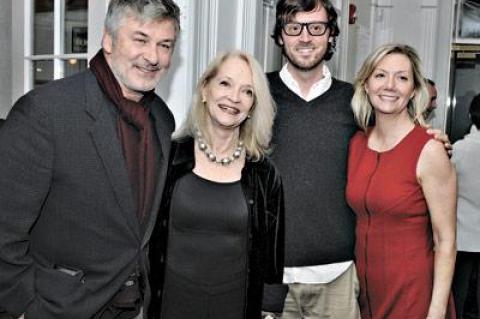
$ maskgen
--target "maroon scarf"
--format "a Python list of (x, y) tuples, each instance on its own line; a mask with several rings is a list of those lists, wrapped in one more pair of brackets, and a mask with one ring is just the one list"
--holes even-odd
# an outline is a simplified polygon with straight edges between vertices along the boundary
[(118, 110), (117, 125), (117, 132), (122, 145), (123, 152), (126, 162), (134, 197), (137, 205), (137, 215), (141, 224), (145, 222), (150, 211), (153, 199), (156, 184), (157, 160), (157, 146), (153, 126), (153, 122), (150, 118), (150, 105), (155, 96), (153, 91), (146, 92), (141, 101), (137, 102), (127, 99), (123, 96), (121, 88), (118, 82), (110, 68), (101, 49), (90, 62), (90, 67), (103, 91), (111, 100)]

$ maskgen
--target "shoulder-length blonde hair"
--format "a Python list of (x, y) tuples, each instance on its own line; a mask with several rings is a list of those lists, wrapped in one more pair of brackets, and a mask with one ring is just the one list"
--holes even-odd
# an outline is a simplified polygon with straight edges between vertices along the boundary
[(199, 80), (196, 88), (191, 107), (184, 122), (178, 132), (174, 134), (174, 138), (180, 138), (186, 136), (195, 136), (195, 130), (199, 130), (209, 143), (210, 139), (206, 130), (206, 126), (208, 115), (207, 109), (202, 100), (202, 92), (211, 79), (216, 76), (221, 65), (230, 58), (237, 57), (245, 61), (250, 67), (252, 74), (252, 80), (254, 95), (254, 103), (250, 114), (250, 118), (246, 119), (240, 126), (240, 139), (243, 141), (247, 156), (254, 161), (260, 160), (268, 152), (272, 133), (272, 129), (276, 108), (270, 93), (267, 79), (259, 63), (249, 54), (239, 51), (230, 51), (217, 56), (209, 65)]
[(408, 103), (408, 113), (413, 122), (426, 127), (426, 123), (423, 114), (427, 106), (429, 99), (428, 91), (426, 85), (422, 72), (420, 59), (415, 49), (407, 45), (399, 44), (386, 44), (377, 48), (367, 57), (358, 73), (354, 83), (355, 92), (352, 101), (352, 107), (355, 119), (360, 128), (366, 131), (374, 116), (373, 109), (365, 89), (366, 83), (381, 60), (386, 56), (390, 54), (401, 54), (405, 56), (409, 59), (412, 69), (415, 95)]

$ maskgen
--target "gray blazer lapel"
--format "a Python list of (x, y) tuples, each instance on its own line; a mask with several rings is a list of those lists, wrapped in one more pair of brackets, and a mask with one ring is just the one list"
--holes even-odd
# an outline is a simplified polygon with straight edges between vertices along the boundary
[(154, 200), (152, 206), (152, 208), (147, 226), (142, 243), (143, 248), (148, 242), (154, 226), (158, 213), (167, 175), (169, 154), (170, 154), (171, 139), (171, 135), (174, 129), (175, 124), (171, 113), (165, 103), (157, 97), (152, 104), (151, 110), (154, 120), (156, 133), (159, 139), (161, 149), (160, 152), (160, 165), (158, 173)]
[(117, 136), (117, 132), (115, 126), (115, 120), (109, 108), (114, 107), (111, 102), (103, 93), (98, 85), (94, 75), (86, 80), (86, 110), (92, 119), (92, 126), (88, 129), (105, 169), (110, 183), (123, 214), (133, 231), (140, 241), (140, 228), (135, 209), (133, 195), (121, 145)]

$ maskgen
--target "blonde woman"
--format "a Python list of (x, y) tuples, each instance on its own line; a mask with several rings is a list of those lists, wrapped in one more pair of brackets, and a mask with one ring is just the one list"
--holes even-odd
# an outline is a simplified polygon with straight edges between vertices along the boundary
[(455, 261), (455, 236), (456, 176), (443, 145), (427, 134), (423, 114), (428, 102), (428, 95), (418, 56), (414, 49), (406, 45), (388, 44), (378, 48), (366, 59), (357, 76), (352, 106), (357, 123), (361, 129), (350, 141), (348, 168), (347, 201), (357, 215), (355, 256), (361, 290), (359, 299), (362, 318), (414, 319), (455, 318), (450, 291)]
[(260, 318), (263, 283), (281, 282), (283, 273), (283, 193), (280, 177), (266, 155), (271, 136), (271, 130), (275, 112), (266, 79), (260, 66), (250, 55), (235, 51), (221, 55), (211, 63), (199, 81), (191, 110), (184, 125), (176, 135), (172, 152), (173, 157), (160, 217), (153, 238), (151, 248), (151, 266), (153, 293), (153, 318), (174, 319), (204, 318), (213, 319), (220, 318), (243, 319)]

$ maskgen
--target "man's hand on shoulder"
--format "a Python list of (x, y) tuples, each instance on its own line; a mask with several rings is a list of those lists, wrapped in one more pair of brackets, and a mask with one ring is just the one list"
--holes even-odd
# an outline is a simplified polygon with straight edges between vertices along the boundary
[(443, 144), (445, 149), (450, 156), (452, 152), (452, 145), (447, 134), (439, 129), (429, 128), (428, 128), (426, 132), (430, 135), (436, 140), (442, 143)]

